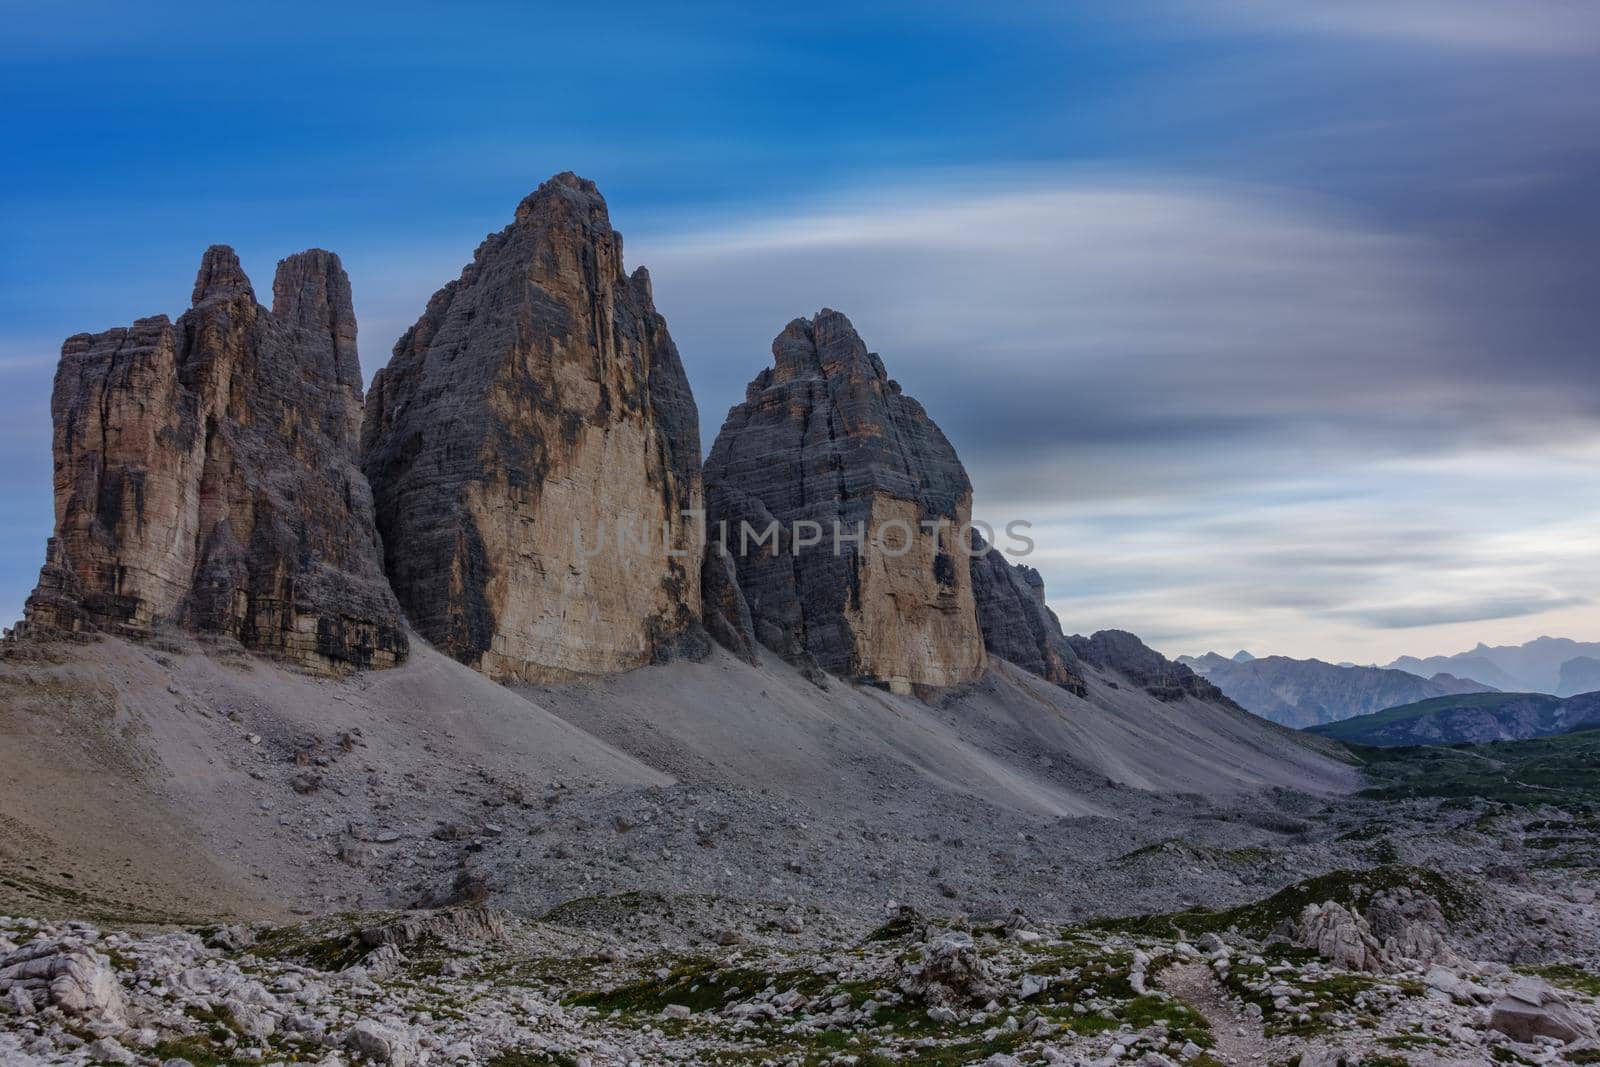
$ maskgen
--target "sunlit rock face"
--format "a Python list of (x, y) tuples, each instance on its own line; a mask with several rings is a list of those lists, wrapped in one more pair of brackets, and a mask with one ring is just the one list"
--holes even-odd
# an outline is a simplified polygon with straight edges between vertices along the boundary
[(623, 273), (622, 238), (610, 226), (605, 202), (592, 183), (565, 173), (545, 183), (518, 206), (513, 224), (486, 239), (460, 277), (436, 293), (369, 388), (362, 447), (395, 592), (416, 630), (440, 649), (500, 680), (541, 680), (625, 670), (705, 646), (699, 614), (701, 492), (697, 411), (676, 348), (654, 304), (647, 272)]
[[(759, 641), (790, 660), (811, 661), (828, 671), (902, 691), (955, 686), (980, 676), (987, 664), (968, 564), (960, 539), (971, 514), (971, 484), (952, 446), (916, 401), (904, 395), (843, 314), (826, 309), (812, 319), (792, 321), (773, 342), (774, 364), (749, 384), (745, 401), (731, 409), (706, 462), (707, 513), (711, 538), (726, 538)], [(760, 533), (777, 523), (777, 539), (757, 545), (742, 535), (746, 528)], [(818, 530), (820, 543), (806, 544)]]
[(188, 310), (174, 324), (162, 315), (99, 334), (75, 335), (64, 344), (52, 399), (56, 526), (38, 587), (28, 601), (24, 629), (36, 632), (106, 629), (137, 635), (166, 624), (234, 636), (247, 646), (319, 669), (391, 666), (408, 650), (397, 602), (384, 579), (369, 487), (356, 464), (362, 399), (350, 285), (337, 256), (317, 249), (291, 256), (277, 266), (271, 310), (260, 306), (232, 248), (213, 246), (204, 255)]

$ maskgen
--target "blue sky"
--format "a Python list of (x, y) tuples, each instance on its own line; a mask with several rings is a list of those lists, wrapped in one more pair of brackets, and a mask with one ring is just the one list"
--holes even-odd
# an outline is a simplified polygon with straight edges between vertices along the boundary
[(746, 5), (103, 5), (7, 6), (0, 75), (8, 119), (0, 207), (0, 615), (13, 619), (34, 579), (50, 523), (48, 388), (62, 338), (182, 308), (202, 249), (233, 243), (260, 288), (278, 258), (311, 245), (339, 251), (352, 275), (368, 375), (426, 302), (541, 179), (570, 168), (601, 184), (631, 263), (647, 265), (696, 390), (708, 440), (787, 320), (826, 305), (842, 309), (958, 444), (986, 516), (1034, 520), (1051, 600), (1069, 629), (1132, 628), (1172, 653), (1220, 647), (1370, 661), (1555, 633), (1600, 638), (1600, 300), (1600, 206), (1600, 10), (1579, 0), (1128, 3), (1111, 5), (811, 5), (771, 11)]

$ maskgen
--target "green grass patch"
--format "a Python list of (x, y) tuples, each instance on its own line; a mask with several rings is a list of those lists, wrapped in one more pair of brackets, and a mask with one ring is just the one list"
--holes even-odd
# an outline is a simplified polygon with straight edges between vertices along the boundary
[(1217, 910), (1198, 908), (1183, 912), (1100, 920), (1087, 924), (1088, 928), (1156, 938), (1173, 938), (1234, 929), (1254, 938), (1264, 937), (1285, 920), (1296, 920), (1306, 906), (1329, 901), (1364, 910), (1373, 896), (1382, 891), (1407, 886), (1435, 897), (1446, 917), (1454, 921), (1470, 913), (1473, 907), (1473, 895), (1460, 885), (1428, 869), (1393, 864), (1362, 870), (1339, 870), (1299, 882), (1263, 900), (1231, 909)]
[(1554, 984), (1595, 997), (1600, 997), (1600, 975), (1574, 966), (1566, 965), (1553, 965), (1533, 969), (1528, 972)]
[(573, 1057), (565, 1054), (545, 1051), (527, 1051), (512, 1049), (502, 1051), (487, 1061), (487, 1067), (553, 1067), (576, 1067), (578, 1061)]
[(1549, 805), (1577, 813), (1600, 811), (1600, 731), (1587, 731), (1530, 740), (1467, 745), (1384, 748), (1352, 747), (1371, 783), (1361, 796), (1384, 801), (1424, 798), (1484, 801), (1515, 808)]
[(772, 973), (746, 968), (722, 968), (717, 961), (705, 957), (679, 961), (664, 979), (654, 977), (629, 983), (607, 990), (586, 991), (567, 1000), (572, 1005), (637, 1014), (657, 1014), (670, 1004), (684, 1005), (696, 1013), (716, 1010), (751, 997), (770, 987), (782, 992), (793, 989), (812, 997), (833, 985), (827, 977), (800, 970)]
[(248, 951), (260, 957), (293, 961), (324, 971), (333, 972), (343, 970), (358, 963), (368, 955), (372, 949), (362, 942), (359, 930), (349, 925), (335, 931), (326, 923), (307, 926), (280, 927), (262, 934)]
[(219, 1049), (207, 1035), (192, 1035), (164, 1040), (145, 1051), (159, 1062), (175, 1059), (186, 1060), (195, 1067), (228, 1067), (235, 1062), (224, 1049)]

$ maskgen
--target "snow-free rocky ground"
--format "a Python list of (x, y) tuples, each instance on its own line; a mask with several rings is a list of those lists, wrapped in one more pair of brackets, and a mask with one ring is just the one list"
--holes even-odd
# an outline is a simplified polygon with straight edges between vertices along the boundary
[(511, 692), (425, 649), (401, 669), (339, 679), (311, 678), (217, 645), (174, 636), (136, 645), (114, 640), (9, 648), (0, 663), (0, 915), (0, 984), (0, 1064), (125, 1062), (482, 1064), (579, 1063), (985, 1063), (1599, 1063), (1600, 824), (1583, 788), (1479, 797), (1355, 796), (1363, 773), (1336, 749), (1203, 702), (1161, 703), (1115, 675), (1095, 675), (1086, 701), (1005, 667), (934, 706), (834, 681), (824, 693), (775, 660), (753, 668), (725, 655), (587, 683)]

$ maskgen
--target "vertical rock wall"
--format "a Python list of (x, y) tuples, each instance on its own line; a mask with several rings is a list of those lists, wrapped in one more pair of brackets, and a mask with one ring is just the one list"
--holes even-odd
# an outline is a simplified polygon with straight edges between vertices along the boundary
[(368, 390), (363, 449), (395, 591), (417, 631), (446, 652), (500, 680), (534, 680), (626, 670), (698, 647), (701, 558), (698, 515), (701, 493), (697, 412), (676, 348), (654, 304), (647, 272), (623, 273), (622, 238), (611, 228), (604, 200), (591, 182), (562, 173), (521, 202), (512, 225), (486, 239), (460, 277), (436, 293)]
[[(826, 670), (900, 690), (948, 687), (975, 679), (987, 665), (967, 560), (956, 538), (970, 518), (971, 484), (951, 445), (918, 404), (901, 392), (843, 314), (826, 309), (811, 320), (794, 320), (773, 342), (774, 365), (749, 384), (745, 402), (732, 408), (706, 461), (707, 511), (712, 539), (725, 533), (758, 640), (787, 658), (813, 661)], [(749, 544), (742, 529), (764, 531), (775, 522), (780, 530), (775, 543)], [(807, 546), (813, 528), (795, 525), (814, 522), (821, 543)], [(925, 530), (924, 522), (943, 526), (941, 535)], [(835, 524), (845, 536), (835, 552)], [(844, 539), (864, 530), (860, 543)]]
[(1083, 697), (1087, 691), (1081, 665), (1056, 616), (1046, 605), (1043, 578), (1035, 568), (1010, 563), (999, 549), (986, 545), (974, 534), (974, 554), (970, 561), (974, 590), (984, 641), (988, 652)]
[(38, 587), (27, 603), (25, 627), (33, 631), (115, 630), (140, 634), (165, 623), (234, 636), (250, 647), (319, 668), (389, 666), (405, 656), (406, 641), (395, 598), (384, 580), (370, 492), (355, 462), (361, 413), (361, 384), (349, 282), (336, 256), (317, 249), (280, 262), (270, 312), (259, 305), (232, 249), (214, 245), (203, 258), (188, 311), (173, 324), (164, 316), (138, 320), (132, 327), (75, 336), (64, 344), (52, 399), (56, 526)]

